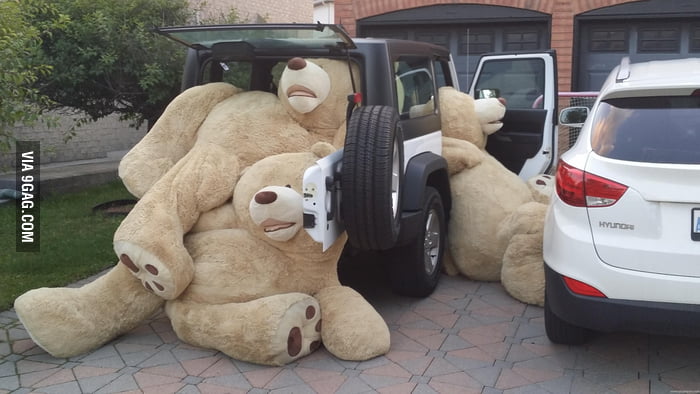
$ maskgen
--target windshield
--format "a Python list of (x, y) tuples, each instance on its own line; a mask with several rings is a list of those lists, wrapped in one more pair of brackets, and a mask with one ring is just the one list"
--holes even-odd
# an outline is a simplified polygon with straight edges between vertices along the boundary
[(683, 164), (700, 164), (700, 96), (663, 96), (661, 97), (638, 97), (611, 99), (601, 102), (593, 121), (592, 140), (593, 150), (599, 155), (614, 159), (641, 162)]
[(183, 44), (196, 49), (211, 48), (214, 44), (224, 42), (244, 42), (251, 44), (253, 48), (282, 48), (290, 46), (308, 48), (331, 48), (335, 47), (354, 48), (354, 44), (347, 34), (339, 26), (318, 24), (252, 24), (246, 25), (187, 26), (183, 27), (165, 27), (156, 29), (157, 32)]

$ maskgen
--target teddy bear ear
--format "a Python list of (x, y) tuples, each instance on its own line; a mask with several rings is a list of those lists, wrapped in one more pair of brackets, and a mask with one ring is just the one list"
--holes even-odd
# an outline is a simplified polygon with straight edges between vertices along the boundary
[(311, 152), (320, 158), (327, 156), (334, 152), (336, 149), (334, 146), (328, 143), (324, 142), (316, 142), (311, 148)]

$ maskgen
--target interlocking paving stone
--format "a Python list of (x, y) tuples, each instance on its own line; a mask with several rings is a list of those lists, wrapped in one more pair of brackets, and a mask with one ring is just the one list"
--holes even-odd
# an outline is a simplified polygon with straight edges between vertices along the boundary
[(409, 392), (413, 394), (434, 394), (439, 393), (434, 389), (426, 384), (417, 384), (412, 390), (410, 386), (409, 385), (409, 389), (404, 392)]
[(6, 361), (1, 363), (0, 364), (0, 377), (12, 376), (16, 374), (16, 370), (15, 363), (9, 362), (10, 361)]
[(360, 393), (369, 392), (373, 391), (372, 387), (370, 386), (358, 377), (349, 377), (336, 391), (337, 394), (343, 394)]
[(106, 393), (113, 393), (122, 391), (135, 390), (139, 388), (137, 384), (132, 375), (121, 375), (111, 382), (95, 392), (99, 394)]
[(187, 384), (179, 390), (178, 389), (177, 394), (199, 394), (200, 390), (195, 386)]
[(15, 390), (19, 388), (20, 386), (19, 377), (17, 376), (9, 376), (5, 377), (1, 377), (0, 380), (0, 389), (11, 390)]
[(183, 379), (182, 378), (182, 382), (192, 385), (195, 385), (201, 383), (204, 379), (200, 377), (190, 376), (188, 376)]
[(123, 376), (117, 373), (110, 373), (102, 375), (94, 376), (80, 377), (76, 374), (82, 392), (94, 392), (109, 384), (121, 376)]
[(210, 378), (205, 379), (203, 383), (208, 383), (225, 387), (229, 387), (244, 390), (249, 390), (253, 387), (243, 374), (237, 373), (239, 374), (221, 376)]
[(339, 376), (330, 377), (318, 380), (308, 382), (308, 385), (318, 393), (333, 393), (337, 391), (340, 386), (344, 383), (347, 378), (341, 375), (337, 375)]
[(378, 390), (384, 388), (401, 384), (407, 383), (408, 377), (394, 377), (374, 375), (366, 373), (362, 373), (359, 378), (364, 382), (370, 386), (374, 390)]
[(140, 393), (370, 393), (557, 393), (666, 393), (700, 388), (700, 339), (653, 336), (625, 333), (598, 336), (586, 345), (577, 347), (551, 344), (544, 335), (543, 308), (522, 304), (510, 298), (499, 284), (471, 282), (461, 277), (444, 277), (432, 297), (420, 300), (395, 296), (387, 291), (375, 290), (365, 294), (386, 319), (392, 330), (392, 347), (388, 354), (365, 362), (338, 360), (323, 347), (314, 353), (284, 367), (268, 367), (235, 360), (215, 351), (191, 346), (177, 340), (164, 314), (160, 312), (131, 332), (90, 353), (66, 359), (54, 359), (32, 342), (12, 311), (0, 312), (0, 393), (49, 392), (90, 392), (109, 393), (117, 391)]
[(38, 388), (40, 392), (48, 394), (73, 394), (80, 391), (80, 387), (77, 381), (71, 381), (73, 382), (68, 382), (50, 386)]

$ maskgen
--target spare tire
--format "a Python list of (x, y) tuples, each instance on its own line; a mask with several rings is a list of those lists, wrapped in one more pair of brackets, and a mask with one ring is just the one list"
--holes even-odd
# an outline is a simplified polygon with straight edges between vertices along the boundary
[(362, 106), (353, 112), (348, 122), (341, 171), (341, 214), (351, 245), (361, 250), (384, 250), (392, 248), (398, 239), (400, 225), (404, 162), (403, 151), (403, 137), (400, 126), (398, 113), (394, 108), (386, 106)]

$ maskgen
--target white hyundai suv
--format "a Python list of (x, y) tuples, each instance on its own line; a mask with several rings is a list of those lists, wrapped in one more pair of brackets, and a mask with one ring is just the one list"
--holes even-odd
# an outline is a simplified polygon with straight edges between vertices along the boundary
[(547, 336), (554, 343), (579, 344), (589, 339), (594, 332), (631, 331), (685, 336), (700, 335), (700, 59), (669, 60), (632, 64), (626, 59), (609, 74), (591, 111), (584, 107), (574, 107), (563, 110), (560, 119), (563, 125), (584, 121), (578, 142), (560, 158), (556, 175), (556, 189), (545, 220), (543, 253), (546, 277), (545, 323)]

